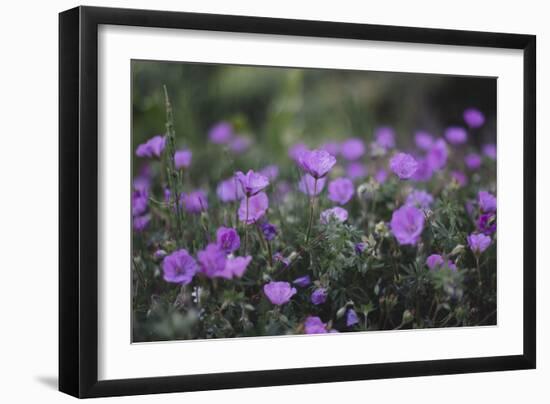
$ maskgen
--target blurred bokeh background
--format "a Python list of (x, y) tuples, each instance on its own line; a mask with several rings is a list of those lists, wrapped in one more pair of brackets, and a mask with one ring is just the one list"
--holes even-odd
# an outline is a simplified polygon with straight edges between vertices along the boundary
[(200, 174), (205, 167), (196, 160), (202, 157), (198, 150), (210, 147), (207, 142), (209, 128), (220, 121), (229, 121), (246, 142), (250, 142), (251, 159), (256, 160), (260, 167), (268, 163), (288, 164), (287, 150), (291, 145), (301, 142), (313, 148), (329, 140), (338, 141), (352, 136), (363, 138), (368, 145), (372, 140), (375, 127), (390, 126), (395, 130), (398, 149), (406, 150), (414, 145), (414, 131), (423, 130), (441, 137), (445, 128), (454, 125), (464, 126), (463, 115), (464, 108), (475, 107), (482, 111), (487, 118), (484, 127), (470, 142), (479, 147), (484, 142), (495, 142), (496, 123), (496, 78), (379, 72), (224, 65), (134, 60), (132, 64), (133, 90), (133, 149), (150, 137), (164, 132), (165, 116), (163, 85), (167, 86), (174, 109), (177, 147), (187, 147), (193, 149), (195, 174)]

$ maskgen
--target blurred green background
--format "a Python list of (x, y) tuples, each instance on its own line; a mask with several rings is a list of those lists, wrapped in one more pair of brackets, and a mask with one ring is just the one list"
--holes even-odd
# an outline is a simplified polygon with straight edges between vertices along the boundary
[(217, 122), (224, 120), (233, 123), (236, 132), (250, 136), (256, 146), (253, 157), (259, 162), (280, 163), (288, 162), (286, 149), (294, 143), (303, 142), (313, 147), (329, 140), (340, 140), (351, 136), (362, 137), (368, 144), (373, 138), (373, 130), (379, 126), (391, 126), (396, 130), (398, 148), (412, 147), (414, 131), (422, 129), (441, 137), (444, 128), (450, 125), (464, 125), (462, 114), (465, 108), (473, 106), (484, 112), (488, 120), (481, 135), (476, 137), (478, 142), (494, 140), (496, 107), (496, 78), (336, 70), (265, 67), (133, 60), (132, 65), (133, 149), (150, 137), (164, 132), (165, 111), (162, 87), (165, 83), (173, 103), (178, 147), (190, 147), (194, 152), (207, 146), (208, 129)]

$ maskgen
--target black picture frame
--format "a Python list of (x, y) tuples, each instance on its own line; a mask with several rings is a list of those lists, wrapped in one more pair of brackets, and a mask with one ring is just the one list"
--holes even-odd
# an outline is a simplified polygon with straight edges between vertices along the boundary
[[(59, 247), (59, 391), (81, 398), (298, 384), (494, 371), (536, 368), (536, 177), (536, 36), (528, 35), (403, 27), (316, 21), (158, 11), (86, 7), (78, 7), (59, 14)], [(202, 30), (399, 42), (517, 49), (523, 50), (524, 70), (523, 117), (524, 121), (523, 212), (524, 223), (523, 242), (523, 353), (519, 355), (473, 358), (291, 369), (98, 381), (98, 134), (98, 28), (101, 24)]]

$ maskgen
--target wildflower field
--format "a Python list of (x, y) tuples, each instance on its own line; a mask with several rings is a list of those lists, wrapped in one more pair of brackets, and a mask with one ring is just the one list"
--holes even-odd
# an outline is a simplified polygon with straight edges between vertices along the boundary
[(220, 338), (496, 325), (496, 222), (496, 80), (488, 78), (374, 72), (234, 66), (144, 61), (132, 61), (132, 182), (131, 186), (132, 240), (133, 342)]

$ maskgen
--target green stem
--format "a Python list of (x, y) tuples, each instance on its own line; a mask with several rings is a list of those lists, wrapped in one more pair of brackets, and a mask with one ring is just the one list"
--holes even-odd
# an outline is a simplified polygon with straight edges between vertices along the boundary
[(315, 177), (314, 182), (314, 186), (313, 195), (310, 199), (310, 214), (309, 218), (307, 231), (305, 240), (306, 244), (308, 243), (311, 231), (314, 213), (314, 209), (316, 197), (317, 184), (317, 180)]

